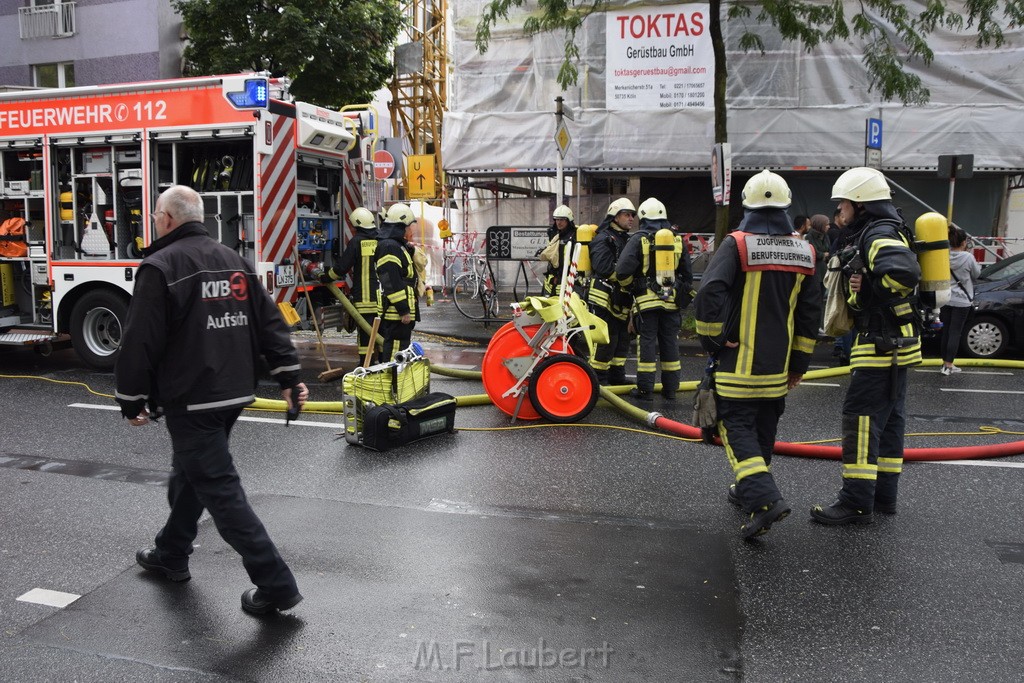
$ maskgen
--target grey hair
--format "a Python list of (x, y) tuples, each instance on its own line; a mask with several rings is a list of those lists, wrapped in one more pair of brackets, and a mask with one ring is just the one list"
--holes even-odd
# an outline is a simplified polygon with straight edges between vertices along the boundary
[(196, 191), (189, 187), (181, 185), (174, 185), (162, 193), (163, 203), (163, 209), (172, 217), (177, 225), (189, 222), (204, 222), (205, 212), (202, 198)]

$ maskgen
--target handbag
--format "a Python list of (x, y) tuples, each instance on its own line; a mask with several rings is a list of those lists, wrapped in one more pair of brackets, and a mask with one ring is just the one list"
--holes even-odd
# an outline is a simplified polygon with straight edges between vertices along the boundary
[(841, 337), (853, 329), (854, 321), (846, 301), (846, 287), (838, 254), (830, 258), (824, 280), (824, 285), (828, 291), (824, 316), (824, 326), (825, 334), (832, 337)]

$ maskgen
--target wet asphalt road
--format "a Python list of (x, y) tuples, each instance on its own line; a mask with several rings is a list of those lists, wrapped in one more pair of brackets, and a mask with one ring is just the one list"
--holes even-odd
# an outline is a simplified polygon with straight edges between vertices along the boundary
[[(237, 557), (206, 519), (201, 525), (190, 583), (173, 586), (150, 578), (133, 563), (134, 550), (147, 545), (164, 520), (169, 441), (162, 426), (130, 427), (107, 407), (112, 375), (84, 370), (68, 350), (43, 359), (27, 351), (1, 350), (3, 441), (0, 447), (0, 626), (0, 681), (449, 681), (713, 681), (890, 681), (1021, 680), (1024, 551), (1020, 507), (1024, 457), (964, 464), (908, 463), (903, 480), (899, 514), (866, 527), (831, 529), (810, 524), (806, 510), (814, 503), (830, 503), (840, 482), (837, 462), (778, 456), (772, 468), (795, 512), (757, 543), (742, 543), (737, 532), (742, 517), (724, 499), (730, 474), (721, 449), (654, 434), (603, 405), (579, 425), (509, 430), (509, 419), (492, 407), (459, 408), (456, 433), (382, 455), (344, 444), (337, 416), (302, 414), (301, 424), (283, 428), (275, 414), (253, 413), (234, 430), (233, 450), (247, 493), (297, 576), (306, 599), (291, 615), (262, 620), (241, 613), (237, 599), (248, 583)], [(908, 432), (908, 446), (971, 446), (1024, 439), (1020, 371), (981, 367), (944, 379), (932, 367), (912, 371)], [(835, 440), (845, 376), (807, 382), (791, 394), (779, 434), (784, 441)], [(428, 357), (437, 365), (478, 366), (482, 350), (424, 337)], [(339, 384), (316, 384), (318, 350), (300, 339), (314, 400), (340, 400)], [(63, 609), (17, 599), (36, 587), (82, 596)], [(434, 377), (431, 388), (459, 395), (482, 393), (479, 383)], [(671, 404), (658, 398), (653, 409), (685, 422), (689, 412), (688, 395)], [(332, 365), (355, 365), (354, 349), (345, 340), (329, 349)], [(684, 377), (697, 378), (703, 361), (694, 352), (684, 358)], [(977, 435), (981, 424), (1018, 434)], [(274, 397), (274, 386), (263, 382), (260, 395)], [(826, 347), (816, 364), (829, 364)]]

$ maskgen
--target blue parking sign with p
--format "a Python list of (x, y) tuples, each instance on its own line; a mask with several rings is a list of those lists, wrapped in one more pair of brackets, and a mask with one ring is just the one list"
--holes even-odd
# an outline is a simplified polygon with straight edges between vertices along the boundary
[(882, 150), (882, 119), (868, 118), (866, 124), (866, 147), (870, 149)]

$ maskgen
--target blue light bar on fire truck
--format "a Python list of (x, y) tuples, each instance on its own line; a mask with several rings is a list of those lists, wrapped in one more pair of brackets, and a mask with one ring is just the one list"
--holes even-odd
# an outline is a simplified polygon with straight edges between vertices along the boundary
[(267, 108), (269, 100), (269, 84), (267, 78), (253, 77), (234, 77), (225, 79), (223, 86), (225, 96), (234, 108), (241, 109), (248, 109)]

